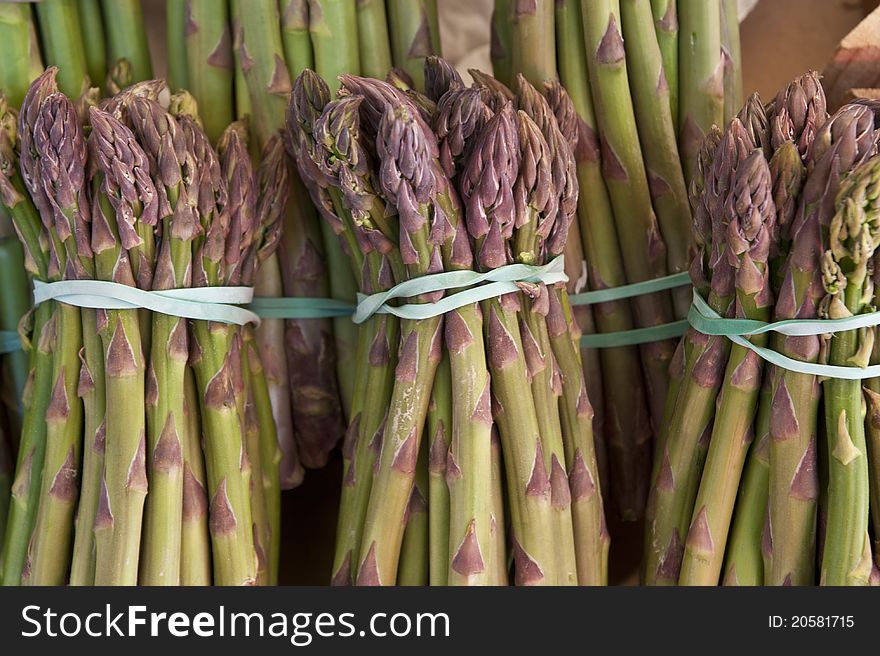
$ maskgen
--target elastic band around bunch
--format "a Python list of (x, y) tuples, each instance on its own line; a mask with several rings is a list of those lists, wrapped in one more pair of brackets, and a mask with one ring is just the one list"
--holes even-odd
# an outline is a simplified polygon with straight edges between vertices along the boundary
[(147, 291), (114, 282), (94, 280), (67, 280), (49, 283), (34, 281), (34, 305), (53, 299), (73, 306), (97, 309), (146, 309), (167, 315), (190, 319), (241, 325), (251, 323), (259, 325), (261, 319), (253, 312), (240, 306), (251, 302), (253, 298), (253, 287), (210, 287), (186, 288), (158, 291)]
[(774, 350), (756, 345), (749, 341), (746, 336), (774, 332), (790, 336), (800, 336), (819, 335), (871, 327), (880, 325), (880, 311), (837, 319), (803, 319), (785, 320), (772, 323), (746, 319), (731, 319), (720, 317), (706, 302), (695, 289), (692, 303), (687, 320), (693, 328), (702, 334), (727, 337), (735, 343), (751, 350), (771, 364), (798, 373), (836, 379), (857, 380), (880, 377), (880, 364), (863, 367), (855, 367), (804, 362), (790, 358)]
[(342, 317), (351, 317), (356, 307), (353, 303), (330, 298), (302, 297), (255, 297), (247, 308), (255, 313), (260, 317), (266, 319), (318, 319)]
[[(655, 279), (604, 289), (570, 295), (569, 300), (572, 306), (585, 306), (621, 300), (668, 290), (692, 284), (688, 272), (682, 272)], [(581, 346), (587, 348), (609, 348), (630, 346), (678, 338), (688, 330), (688, 323), (685, 319), (661, 325), (616, 332), (587, 334), (581, 337)]]
[[(543, 283), (549, 285), (569, 280), (564, 272), (564, 259), (561, 255), (543, 266), (518, 264), (506, 265), (484, 273), (472, 271), (454, 271), (431, 274), (403, 282), (386, 291), (370, 295), (358, 294), (358, 305), (352, 317), (356, 324), (362, 323), (375, 314), (391, 314), (403, 319), (414, 320), (428, 319), (465, 306), (509, 293), (520, 291), (519, 283)], [(440, 291), (454, 290), (460, 288), (468, 288), (455, 293), (449, 294), (434, 303), (408, 304), (397, 306), (388, 305), (389, 301)]]
[(4, 354), (13, 353), (22, 350), (21, 342), (18, 333), (14, 331), (2, 330), (0, 333), (0, 355)]

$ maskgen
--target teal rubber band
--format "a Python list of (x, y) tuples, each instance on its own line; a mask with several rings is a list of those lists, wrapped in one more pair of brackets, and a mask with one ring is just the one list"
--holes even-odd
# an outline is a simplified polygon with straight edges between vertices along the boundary
[(18, 333), (14, 331), (2, 330), (4, 331), (0, 331), (0, 355), (4, 354), (17, 352), (23, 349)]
[(334, 299), (305, 297), (257, 297), (246, 307), (262, 318), (267, 319), (319, 319), (351, 316), (356, 308), (354, 304)]
[(581, 336), (580, 345), (585, 348), (609, 348), (631, 346), (677, 338), (686, 333), (689, 326), (687, 319), (666, 324), (617, 332), (588, 334)]
[(624, 299), (663, 291), (692, 284), (688, 272), (682, 272), (646, 281), (605, 289), (596, 290), (570, 295), (569, 300), (572, 306), (589, 305)]
[(240, 306), (253, 301), (253, 287), (213, 287), (187, 288), (157, 291), (147, 291), (114, 282), (95, 280), (65, 280), (49, 283), (34, 281), (34, 305), (53, 299), (70, 305), (96, 309), (146, 309), (164, 314), (183, 318), (241, 325), (252, 323), (259, 325), (260, 319), (256, 314)]
[[(366, 296), (358, 293), (358, 305), (352, 318), (359, 325), (375, 314), (391, 314), (403, 319), (420, 320), (438, 316), (461, 307), (521, 290), (517, 282), (543, 283), (549, 285), (569, 280), (564, 272), (564, 259), (561, 255), (547, 264), (540, 266), (517, 264), (503, 266), (484, 273), (472, 271), (454, 271), (431, 274), (403, 282), (386, 291)], [(466, 287), (463, 291), (447, 295), (434, 303), (410, 304), (392, 306), (387, 303), (393, 299), (413, 297), (428, 293)]]
[(726, 319), (719, 316), (694, 290), (694, 302), (689, 312), (688, 321), (695, 330), (704, 334), (726, 337), (735, 343), (754, 352), (764, 360), (778, 367), (803, 374), (854, 381), (880, 377), (880, 365), (872, 365), (865, 367), (854, 367), (805, 362), (790, 358), (772, 349), (756, 346), (744, 336), (772, 332), (795, 336), (818, 335), (880, 325), (880, 313), (876, 312), (840, 319), (788, 320), (772, 323), (740, 319)]

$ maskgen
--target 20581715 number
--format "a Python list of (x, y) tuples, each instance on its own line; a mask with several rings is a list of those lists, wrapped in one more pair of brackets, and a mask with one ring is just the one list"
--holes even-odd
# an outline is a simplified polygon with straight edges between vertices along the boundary
[(790, 617), (790, 628), (850, 628), (854, 627), (854, 617), (841, 615), (796, 615)]

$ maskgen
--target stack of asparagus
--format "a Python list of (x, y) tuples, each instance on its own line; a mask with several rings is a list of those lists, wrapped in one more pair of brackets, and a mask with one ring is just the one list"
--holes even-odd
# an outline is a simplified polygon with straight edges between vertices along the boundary
[[(172, 89), (187, 88), (201, 105), (212, 109), (206, 117), (206, 132), (214, 142), (232, 118), (250, 114), (255, 156), (283, 125), (285, 103), (293, 79), (307, 68), (313, 68), (336, 90), (338, 74), (362, 74), (383, 78), (390, 74), (402, 86), (423, 89), (423, 64), (426, 56), (439, 53), (440, 47), (436, 0), (357, 0), (258, 0), (245, 3), (235, 0), (170, 0), (167, 4), (169, 79)], [(265, 319), (256, 336), (267, 367), (269, 390), (282, 453), (281, 481), (284, 488), (294, 487), (302, 480), (303, 468), (322, 467), (344, 432), (345, 417), (351, 416), (355, 382), (356, 328), (346, 316), (333, 319)], [(354, 303), (357, 288), (346, 255), (329, 226), (320, 219), (295, 171), (290, 178), (293, 199), (283, 220), (286, 227), (277, 257), (271, 256), (261, 269), (256, 287), (259, 297), (333, 298)]]
[[(264, 371), (251, 328), (128, 309), (89, 309), (47, 300), (26, 317), (21, 329), (30, 364), (14, 486), (2, 552), (3, 584), (261, 584), (277, 581), (280, 518), (277, 444)], [(82, 113), (56, 86), (57, 69), (50, 68), (30, 86), (19, 113), (4, 103), (2, 199), (24, 249), (26, 270), (38, 281), (105, 280), (145, 290), (251, 285), (257, 272), (276, 247), (287, 194), (283, 146), (277, 137), (267, 145), (256, 173), (249, 162), (245, 125), (234, 122), (223, 132), (215, 152), (201, 127), (193, 99), (184, 93), (170, 97), (163, 82), (138, 83)]]
[[(706, 336), (692, 329), (680, 342), (672, 372), (677, 387), (667, 402), (669, 425), (654, 472), (644, 566), (646, 584), (724, 585), (866, 585), (877, 576), (869, 534), (869, 516), (878, 530), (877, 426), (876, 378), (861, 382), (804, 373), (766, 364), (753, 350), (722, 337)], [(703, 143), (690, 190), (697, 250), (690, 272), (697, 290), (719, 316), (760, 320), (839, 318), (875, 311), (874, 274), (880, 231), (878, 133), (872, 108), (856, 100), (828, 117), (823, 89), (815, 72), (792, 80), (766, 107), (755, 94), (721, 133), (715, 129)], [(820, 335), (757, 334), (749, 340), (801, 362), (860, 368), (877, 361), (873, 328)]]
[[(691, 219), (686, 182), (692, 178), (698, 146), (714, 124), (723, 125), (740, 101), (740, 67), (735, 0), (609, 0), (582, 2), (575, 0), (539, 0), (529, 3), (496, 0), (493, 21), (492, 56), (497, 79), (510, 84), (518, 72), (535, 84), (560, 78), (578, 111), (568, 137), (574, 143), (581, 194), (566, 253), (570, 293), (611, 288), (688, 270)], [(643, 515), (650, 472), (652, 439), (661, 439), (666, 393), (672, 384), (667, 373), (675, 345), (670, 340), (655, 340), (637, 346), (582, 350), (588, 387), (596, 409), (594, 428), (606, 498), (617, 517), (630, 521)], [(690, 301), (689, 290), (683, 289), (574, 309), (584, 333), (608, 333), (662, 325), (685, 317)], [(688, 39), (678, 39), (679, 26)]]
[[(338, 585), (449, 584), (507, 584), (508, 554), (514, 558), (512, 581), (518, 584), (601, 584), (606, 581), (608, 544), (592, 437), (592, 412), (584, 382), (572, 316), (564, 286), (520, 282), (520, 290), (418, 321), (377, 313), (360, 326), (353, 412), (344, 447), (344, 478), (333, 580)], [(496, 82), (491, 89), (466, 86), (452, 67), (441, 59), (429, 58), (425, 71), (427, 95), (376, 79), (343, 75), (341, 96), (334, 101), (322, 78), (307, 69), (295, 82), (288, 113), (289, 142), (300, 173), (316, 205), (351, 256), (352, 271), (366, 295), (440, 271), (492, 270), (507, 264), (544, 264), (562, 253), (576, 208), (578, 187), (573, 153), (560, 128), (573, 113), (570, 99), (556, 83), (545, 88), (556, 107), (521, 76), (513, 91)], [(427, 291), (408, 302), (433, 303), (450, 291)], [(512, 528), (509, 546), (504, 526)]]

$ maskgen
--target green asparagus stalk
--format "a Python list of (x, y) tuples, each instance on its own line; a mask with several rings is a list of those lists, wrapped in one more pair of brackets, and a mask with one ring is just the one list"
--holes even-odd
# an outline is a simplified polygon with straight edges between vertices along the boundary
[[(255, 583), (257, 574), (251, 507), (251, 466), (245, 446), (245, 426), (238, 410), (236, 397), (244, 387), (244, 373), (241, 364), (240, 333), (234, 326), (204, 321), (195, 321), (192, 332), (193, 346), (191, 354), (200, 403), (203, 435), (210, 436), (204, 443), (213, 563), (213, 581), (220, 585), (247, 585)], [(226, 181), (208, 139), (189, 115), (181, 114), (177, 119), (195, 156), (200, 192), (197, 207), (203, 233), (195, 241), (193, 249), (193, 287), (226, 285), (230, 273), (240, 264), (241, 253), (225, 247), (231, 228), (226, 209), (229, 198)]]
[[(77, 393), (77, 379), (80, 368), (79, 353), (83, 344), (80, 308), (61, 303), (57, 307), (53, 352), (52, 395), (46, 412), (47, 434), (39, 506), (21, 582), (34, 585), (61, 585), (67, 581), (75, 510), (79, 492), (78, 483), (82, 441), (83, 407)], [(43, 198), (42, 220), (48, 229), (55, 250), (53, 256), (64, 280), (91, 277), (80, 258), (91, 268), (85, 189), (86, 145), (75, 106), (64, 95), (53, 93), (41, 101), (42, 91), (25, 98), (22, 108), (20, 127), (22, 134), (27, 133), (21, 163), (31, 194)]]
[[(689, 265), (690, 225), (691, 221), (687, 192), (676, 142), (676, 131), (672, 116), (668, 82), (665, 76), (662, 54), (653, 27), (649, 0), (622, 0), (621, 15), (630, 86), (640, 142), (642, 146), (653, 205), (667, 248), (667, 266), (670, 273), (686, 271)], [(686, 316), (691, 300), (690, 290), (683, 286), (672, 294), (676, 315), (681, 318)]]
[[(626, 284), (611, 204), (602, 176), (601, 156), (585, 58), (577, 54), (584, 52), (583, 22), (578, 1), (557, 2), (556, 16), (559, 69), (563, 84), (578, 115), (578, 136), (575, 154), (578, 166), (579, 193), (578, 214), (584, 253), (589, 264), (588, 283), (593, 290)], [(650, 439), (650, 425), (641, 366), (636, 347), (600, 349), (606, 405), (605, 438), (607, 443), (611, 485), (604, 488), (617, 515), (632, 517), (642, 494), (643, 478), (631, 458), (626, 457), (630, 442)], [(623, 301), (595, 305), (595, 320), (599, 332), (613, 332), (632, 329), (633, 323), (629, 305)], [(566, 95), (560, 91), (560, 99)]]
[(668, 89), (670, 110), (674, 128), (678, 127), (679, 83), (679, 28), (677, 10), (677, 0), (651, 0), (651, 7), (657, 41), (660, 49), (665, 80)]
[[(366, 516), (357, 581), (360, 586), (389, 584), (396, 579), (403, 526), (403, 519), (412, 489), (420, 443), (435, 373), (440, 362), (442, 318), (438, 316), (421, 321), (401, 320), (399, 358), (395, 374), (395, 385), (388, 408), (388, 417)], [(400, 212), (401, 261), (406, 265), (406, 275), (414, 278), (440, 270), (439, 244), (433, 243), (429, 221), (437, 193), (436, 186), (416, 192), (413, 185), (425, 179), (432, 167), (430, 134), (412, 107), (403, 104), (397, 107), (387, 107), (378, 126), (376, 146), (380, 164), (380, 185), (385, 196)], [(437, 296), (425, 295), (421, 302), (433, 301)], [(420, 200), (416, 206), (409, 204), (414, 197)]]
[(187, 66), (187, 89), (192, 93), (199, 105), (207, 110), (202, 113), (203, 126), (212, 143), (216, 143), (221, 133), (233, 118), (233, 86), (234, 66), (229, 12), (226, 0), (188, 0), (185, 9), (185, 50)]
[[(669, 399), (665, 430), (655, 459), (648, 505), (644, 565), (644, 580), (647, 585), (673, 584), (678, 581), (684, 549), (684, 539), (692, 515), (694, 498), (698, 490), (705, 452), (699, 445), (707, 440), (711, 433), (717, 395), (723, 381), (730, 345), (726, 338), (707, 336), (690, 329), (682, 340), (680, 385), (677, 394)], [(721, 229), (722, 212), (729, 202), (737, 169), (755, 146), (739, 120), (735, 119), (728, 127), (716, 149), (713, 140), (707, 140), (700, 155), (692, 204), (694, 208), (694, 240), (698, 249), (691, 266), (691, 278), (696, 288), (719, 315), (727, 317), (734, 297), (733, 267), (722, 254), (725, 234)]]
[[(239, 15), (241, 29), (239, 55), (250, 96), (258, 148), (264, 148), (275, 133), (283, 126), (286, 98), (291, 88), (279, 21), (277, 2), (263, 1), (251, 3)], [(300, 475), (291, 454), (295, 425), (300, 438), (308, 437), (313, 426), (304, 422), (303, 417), (310, 418), (308, 405), (301, 402), (299, 395), (308, 391), (297, 389), (297, 380), (287, 383), (291, 375), (298, 376), (288, 368), (288, 360), (285, 356), (285, 323), (281, 320), (264, 320), (257, 330), (257, 337), (279, 440), (286, 445), (287, 456), (284, 461), (285, 488), (294, 485)], [(255, 280), (256, 292), (262, 296), (282, 296), (291, 281), (283, 272), (292, 263), (280, 261), (274, 245), (262, 261)], [(318, 405), (317, 417), (325, 422), (319, 435), (332, 445), (337, 441), (342, 431), (332, 416), (334, 390), (331, 383), (318, 388), (330, 398), (330, 412), (325, 411), (323, 405)], [(309, 226), (316, 218), (301, 204), (292, 204), (288, 221), (295, 221), (298, 226)], [(326, 461), (326, 451), (321, 451), (317, 460), (310, 459), (303, 451), (300, 455), (307, 466), (322, 466)], [(314, 351), (306, 350), (307, 354), (315, 358)], [(309, 62), (296, 61), (296, 67)], [(312, 372), (303, 371), (300, 375), (305, 376)], [(320, 330), (320, 324), (312, 330)]]
[(96, 554), (94, 527), (102, 486), (106, 437), (106, 395), (103, 350), (97, 324), (97, 312), (83, 307), (81, 311), (83, 327), (82, 331), (83, 343), (82, 362), (79, 374), (78, 394), (82, 399), (84, 408), (82, 477), (76, 515), (74, 539), (69, 582), (73, 585), (94, 585)]
[[(516, 294), (485, 301), (482, 305), (492, 391), (497, 403), (495, 415), (503, 448), (511, 510), (516, 583), (525, 585), (552, 584), (558, 581), (552, 527), (551, 482), (546, 468), (536, 409), (528, 385), (526, 358), (518, 321), (521, 302)], [(489, 121), (480, 135), (466, 164), (460, 184), (465, 205), (468, 231), (476, 246), (476, 260), (479, 270), (492, 269), (507, 263), (502, 234), (513, 224), (516, 214), (512, 190), (521, 163), (513, 110), (507, 105)]]
[(5, 429), (0, 428), (0, 543), (2, 543), (6, 527), (6, 523), (8, 516), (11, 498), (11, 486), (14, 473), (12, 456), (10, 446), (8, 442)]
[(14, 107), (20, 106), (32, 77), (31, 54), (32, 50), (31, 15), (30, 5), (26, 3), (0, 3), (0, 39), (4, 46), (4, 55), (0, 60), (0, 86), (9, 104)]
[[(377, 251), (388, 252), (386, 232), (393, 235), (394, 230), (387, 230), (384, 205), (373, 190), (360, 129), (357, 98), (339, 103), (328, 109), (329, 89), (322, 79), (307, 69), (296, 81), (289, 111), (288, 128), (301, 175), (325, 218), (342, 233), (346, 225), (361, 235), (356, 245), (363, 258), (363, 271), (359, 277), (365, 292), (387, 289), (401, 273), (392, 274), (391, 262)], [(364, 324), (360, 330), (357, 357), (358, 370), (366, 372), (354, 388), (352, 416), (343, 448), (344, 472), (332, 582), (336, 585), (352, 585), (357, 578), (363, 524), (369, 501), (376, 456), (381, 446), (388, 404), (391, 396), (396, 356), (394, 345), (398, 344), (398, 321), (390, 315), (377, 315)], [(322, 204), (323, 193), (329, 191), (320, 184), (335, 184), (339, 200), (336, 207)], [(328, 166), (327, 153), (332, 154), (333, 166)], [(373, 251), (374, 242), (383, 246)]]
[(357, 14), (359, 55), (361, 67), (361, 73), (365, 76), (383, 80), (392, 67), (391, 45), (386, 8), (386, 0), (357, 0)]
[[(825, 412), (829, 454), (828, 511), (825, 544), (821, 567), (820, 582), (824, 585), (867, 585), (873, 567), (868, 530), (868, 469), (862, 408), (861, 384), (857, 381), (830, 379), (825, 382)], [(875, 157), (856, 167), (842, 183), (835, 203), (836, 211), (829, 227), (830, 247), (822, 258), (822, 274), (826, 295), (820, 307), (820, 316), (835, 318), (850, 316), (864, 312), (873, 295), (869, 265), (880, 240), (877, 186), (880, 173), (880, 160)], [(843, 331), (832, 336), (829, 357), (831, 365), (866, 366), (872, 348), (873, 331)]]
[[(30, 364), (30, 371), (22, 396), (23, 419), (3, 545), (0, 555), (3, 585), (19, 585), (37, 509), (46, 440), (45, 416), (51, 394), (52, 372), (52, 348), (54, 340), (55, 303), (49, 302), (40, 305), (20, 326), (20, 333)], [(0, 200), (10, 216), (24, 251), (24, 261), (27, 272), (39, 280), (48, 281), (48, 239), (34, 204), (26, 189), (18, 168), (19, 134), (17, 127), (17, 114), (0, 93)], [(51, 81), (47, 80), (47, 87), (51, 87)]]
[(723, 115), (725, 123), (733, 117), (742, 103), (742, 62), (739, 27), (738, 4), (735, 0), (721, 0), (721, 29), (720, 36), (721, 40), (724, 87), (724, 111)]
[(493, 427), (491, 445), (491, 485), (490, 508), (490, 560), (489, 583), (495, 586), (508, 586), (508, 560), (506, 539), (504, 479), (504, 465), (502, 461), (500, 438), (497, 429)]
[[(444, 354), (435, 377), (428, 413), (426, 429), (428, 433), (428, 482), (427, 489), (429, 582), (431, 586), (444, 586), (449, 584), (450, 524), (450, 505), (451, 489), (462, 477), (455, 472), (455, 462), (449, 460), (450, 442), (454, 434), (453, 422), (452, 379), (448, 353)], [(452, 475), (447, 483), (447, 471), (452, 463)], [(406, 550), (407, 537), (405, 533), (402, 551)], [(417, 499), (414, 491), (411, 506)]]
[(397, 586), (426, 586), (429, 582), (429, 550), (428, 483), (428, 455), (427, 441), (422, 445), (416, 467), (416, 474), (409, 502), (405, 512), (403, 537), (400, 549), (400, 561), (397, 578)]
[(187, 22), (186, 14), (187, 10), (187, 0), (166, 0), (166, 35), (167, 47), (166, 51), (168, 72), (168, 85), (173, 93), (185, 88), (189, 88), (187, 58), (186, 38)]
[(108, 66), (107, 61), (105, 32), (100, 5), (92, 0), (77, 0), (77, 5), (82, 31), (82, 38), (87, 72), (92, 86), (103, 88)]
[[(686, 542), (679, 583), (683, 585), (718, 585), (734, 506), (747, 451), (754, 438), (753, 423), (760, 393), (763, 368), (761, 359), (755, 352), (740, 345), (733, 345), (727, 362), (705, 464), (694, 504), (693, 514)], [(766, 321), (770, 318), (773, 296), (770, 284), (768, 258), (775, 245), (774, 241), (776, 212), (771, 193), (771, 178), (768, 164), (761, 151), (754, 151), (737, 168), (730, 192), (736, 209), (726, 211), (720, 220), (728, 224), (723, 256), (734, 262), (736, 317)], [(766, 336), (755, 336), (751, 339), (761, 346), (766, 344)]]
[(721, 6), (719, 1), (691, 0), (678, 0), (679, 32), (684, 37), (679, 39), (679, 88), (678, 139), (686, 181), (692, 179), (701, 142), (713, 125), (727, 125), (724, 121), (724, 63), (722, 59), (721, 28)]
[[(842, 127), (847, 119), (842, 116), (821, 129), (821, 138), (810, 161), (807, 156), (820, 125), (826, 118), (824, 94), (814, 73), (795, 80), (777, 96), (776, 116), (772, 125), (774, 189), (782, 248), (793, 253), (779, 273), (782, 281), (775, 312), (775, 319), (815, 318), (821, 292), (818, 282), (819, 252), (803, 235), (816, 234), (817, 226), (829, 223), (832, 199), (838, 188), (838, 174), (828, 169), (833, 157), (838, 161), (841, 173), (852, 166), (839, 148), (851, 149), (855, 145), (850, 138), (832, 148), (834, 154), (827, 154), (834, 125)], [(769, 523), (768, 546), (772, 547), (770, 566), (765, 569), (764, 583), (774, 585), (806, 585), (815, 582), (816, 505), (818, 488), (816, 439), (820, 391), (815, 377), (780, 370), (774, 384), (773, 419), (771, 423)], [(812, 336), (774, 336), (774, 348), (794, 359), (815, 361), (819, 358), (820, 338)], [(815, 173), (807, 177), (807, 164)]]
[(88, 87), (88, 79), (83, 34), (76, 0), (49, 0), (35, 4), (36, 13), (39, 20), (42, 43), (47, 65), (59, 66), (58, 84), (61, 91), (73, 98), (79, 97)]
[(424, 90), (424, 61), (429, 55), (442, 55), (437, 0), (386, 0), (392, 59), (394, 66), (406, 72), (413, 81), (416, 89), (420, 91)]
[[(105, 445), (104, 478), (95, 522), (96, 562), (95, 583), (99, 585), (134, 585), (137, 577), (144, 499), (147, 492), (145, 422), (145, 367), (137, 310), (105, 310), (98, 313), (98, 326), (105, 352), (106, 403), (106, 434), (113, 437)], [(94, 191), (92, 243), (95, 255), (96, 278), (132, 286), (136, 285), (134, 268), (129, 262), (129, 254), (144, 242), (138, 233), (138, 224), (152, 226), (157, 220), (156, 190), (149, 176), (148, 160), (129, 129), (112, 116), (93, 107), (90, 112), (92, 131), (89, 139), (90, 155), (96, 165)], [(136, 180), (132, 187), (125, 181)]]
[[(616, 0), (604, 1), (597, 6), (590, 3), (590, 11), (583, 11), (583, 17), (591, 85), (602, 147), (602, 168), (615, 216), (621, 253), (628, 281), (632, 283), (661, 277), (666, 274), (666, 248), (652, 208), (647, 179), (637, 135), (635, 118), (629, 90), (624, 49), (620, 31), (619, 5)], [(668, 368), (674, 348), (671, 342), (657, 342), (640, 347), (642, 361), (646, 374), (649, 407), (655, 429), (661, 424), (668, 383)], [(668, 323), (672, 318), (672, 307), (668, 293), (640, 297), (634, 303), (637, 325), (646, 327)], [(631, 435), (626, 455), (638, 479), (647, 477), (650, 444), (648, 435)], [(636, 518), (643, 512), (644, 496), (634, 498), (635, 505), (626, 511)]]
[(513, 45), (512, 41), (513, 13), (513, 0), (495, 0), (491, 20), (491, 30), (490, 53), (494, 77), (504, 84), (509, 85), (513, 83)]
[[(183, 444), (191, 438), (185, 434), (189, 426), (185, 419), (184, 405), (185, 375), (189, 351), (186, 319), (154, 312), (152, 319), (152, 337), (147, 379), (147, 468), (150, 488), (145, 507), (139, 581), (147, 585), (178, 585), (180, 580), (181, 539), (183, 504)], [(192, 281), (192, 243), (200, 228), (195, 212), (198, 191), (191, 182), (196, 162), (175, 119), (156, 103), (143, 98), (135, 98), (128, 109), (135, 133), (145, 148), (157, 191), (167, 204), (161, 220), (161, 244), (157, 257), (152, 289), (161, 290), (189, 287)]]
[(104, 25), (113, 26), (107, 32), (108, 60), (112, 62), (124, 58), (131, 62), (135, 82), (152, 79), (152, 65), (140, 0), (100, 0)]
[[(269, 367), (266, 360), (276, 354), (265, 350), (259, 352), (252, 348), (250, 354), (252, 377), (252, 391), (261, 429), (260, 450), (263, 472), (263, 485), (269, 519), (269, 543), (270, 581), (276, 585), (280, 558), (281, 516), (281, 505), (280, 492), (282, 488), (280, 466), (283, 454), (273, 415), (273, 406), (287, 403), (290, 396), (288, 391), (282, 398), (273, 399), (266, 377), (257, 370)], [(264, 266), (279, 246), (290, 186), (290, 169), (281, 136), (277, 136), (266, 145), (256, 172), (257, 194), (257, 215), (260, 221), (258, 236), (253, 247), (256, 257), (255, 267)], [(249, 285), (255, 272), (246, 272), (245, 281)], [(244, 334), (251, 333), (248, 327)]]
[[(0, 330), (15, 332), (22, 317), (29, 311), (30, 303), (29, 284), (24, 262), (24, 253), (20, 242), (13, 234), (0, 236), (0, 274), (4, 281), (4, 302), (0, 308)], [(15, 435), (17, 439), (21, 429), (21, 409), (20, 402), (29, 372), (27, 353), (21, 351), (4, 354), (0, 359), (0, 404), (4, 411), (10, 436)], [(0, 220), (0, 231), (9, 230), (10, 234), (14, 230), (8, 217), (3, 216)]]
[[(345, 73), (359, 75), (360, 63), (356, 28), (357, 24), (355, 0), (310, 0), (310, 30), (315, 62), (315, 71), (326, 81), (332, 95), (338, 87), (338, 75)], [(350, 269), (347, 256), (328, 222), (320, 222), (329, 279), (331, 296), (337, 299), (353, 301), (355, 297), (355, 280), (349, 273)], [(337, 376), (344, 409), (349, 418), (354, 375), (353, 360), (357, 337), (355, 326), (346, 318), (338, 318), (333, 321), (337, 360)]]
[(727, 547), (726, 546), (722, 581), (724, 586), (762, 586), (765, 579), (765, 565), (762, 552), (764, 527), (768, 514), (770, 435), (769, 437), (770, 410), (763, 397), (772, 395), (770, 378), (765, 375), (759, 405), (759, 412), (755, 425), (756, 437), (748, 453), (741, 484), (739, 489)]
[(512, 75), (520, 74), (535, 85), (555, 80), (557, 76), (554, 15), (554, 3), (549, 1), (539, 1), (535, 2), (514, 2), (512, 12), (513, 25), (511, 38), (512, 58)]
[(187, 586), (201, 586), (210, 585), (212, 581), (211, 546), (208, 524), (208, 501), (206, 493), (206, 480), (204, 458), (201, 446), (203, 437), (198, 414), (199, 400), (192, 368), (187, 368), (185, 375), (185, 390), (184, 411), (187, 428), (183, 433), (185, 440), (183, 444), (183, 502), (180, 571), (180, 584)]

